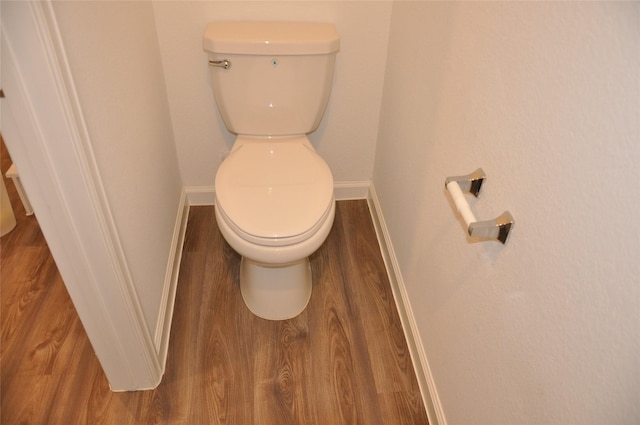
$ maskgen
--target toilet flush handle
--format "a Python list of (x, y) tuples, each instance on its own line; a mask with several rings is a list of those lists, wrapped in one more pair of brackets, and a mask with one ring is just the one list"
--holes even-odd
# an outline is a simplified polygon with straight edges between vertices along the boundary
[(220, 67), (225, 69), (229, 69), (231, 67), (231, 63), (229, 60), (225, 59), (223, 60), (209, 60), (209, 65), (215, 67)]

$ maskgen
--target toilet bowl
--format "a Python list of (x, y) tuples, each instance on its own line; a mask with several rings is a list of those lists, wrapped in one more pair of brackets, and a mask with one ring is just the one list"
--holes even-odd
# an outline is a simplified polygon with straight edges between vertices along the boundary
[(331, 229), (335, 213), (335, 201), (333, 193), (333, 178), (327, 165), (313, 149), (306, 136), (262, 139), (253, 137), (238, 137), (231, 152), (218, 171), (215, 182), (216, 204), (215, 212), (218, 225), (224, 238), (235, 251), (242, 256), (240, 279), (241, 292), (246, 305), (257, 316), (273, 320), (282, 320), (294, 317), (304, 310), (310, 298), (312, 282), (308, 257), (321, 246)]
[(305, 309), (312, 293), (312, 274), (308, 257), (322, 245), (331, 230), (335, 213), (335, 202), (332, 173), (306, 136), (317, 128), (326, 108), (332, 83), (335, 56), (339, 46), (339, 38), (332, 24), (267, 22), (213, 22), (206, 27), (203, 40), (204, 48), (208, 52), (213, 91), (218, 109), (227, 129), (237, 135), (231, 151), (218, 169), (215, 179), (215, 214), (218, 226), (224, 238), (242, 258), (240, 269), (240, 289), (246, 305), (257, 316), (271, 320), (283, 320), (295, 317)]

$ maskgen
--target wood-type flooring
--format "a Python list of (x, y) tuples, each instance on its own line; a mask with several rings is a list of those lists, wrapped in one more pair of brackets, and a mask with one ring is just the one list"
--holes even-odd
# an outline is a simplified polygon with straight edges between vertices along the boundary
[[(351, 424), (427, 424), (426, 415), (368, 210), (366, 201), (338, 201), (335, 223), (326, 242), (311, 258), (314, 283), (312, 297), (306, 310), (294, 319), (276, 322), (256, 318), (245, 307), (238, 287), (239, 256), (225, 243), (216, 226), (213, 207), (193, 207), (190, 212), (179, 279), (166, 371), (161, 383), (155, 390), (123, 393), (111, 392), (34, 217), (26, 217), (10, 180), (6, 183), (16, 212), (17, 228), (1, 239), (1, 258), (0, 423), (5, 424), (95, 424), (266, 425), (309, 424), (328, 425)], [(2, 173), (8, 168), (6, 149), (2, 148)]]

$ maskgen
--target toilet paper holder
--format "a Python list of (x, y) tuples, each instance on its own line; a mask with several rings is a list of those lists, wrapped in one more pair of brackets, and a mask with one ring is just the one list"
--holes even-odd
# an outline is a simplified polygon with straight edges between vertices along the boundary
[(458, 211), (464, 220), (467, 227), (469, 236), (481, 240), (494, 240), (506, 244), (510, 233), (515, 223), (513, 218), (509, 211), (506, 211), (493, 220), (477, 221), (469, 205), (465, 198), (464, 193), (469, 193), (478, 198), (481, 188), (486, 176), (482, 168), (479, 168), (472, 173), (467, 175), (447, 177), (445, 181), (445, 187), (449, 193)]

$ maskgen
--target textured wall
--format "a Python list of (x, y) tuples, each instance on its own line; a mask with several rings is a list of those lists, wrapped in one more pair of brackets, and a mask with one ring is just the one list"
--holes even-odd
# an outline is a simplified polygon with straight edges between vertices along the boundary
[[(638, 221), (640, 164), (640, 3), (396, 2), (393, 8), (387, 68), (374, 173), (374, 181), (444, 411), (450, 424), (635, 423), (640, 422), (640, 314), (640, 226)], [(496, 243), (468, 244), (443, 187), (445, 176), (469, 173), (481, 165), (489, 177), (480, 200), (470, 203), (480, 219), (494, 218), (508, 208), (517, 220), (510, 243), (504, 247)]]

